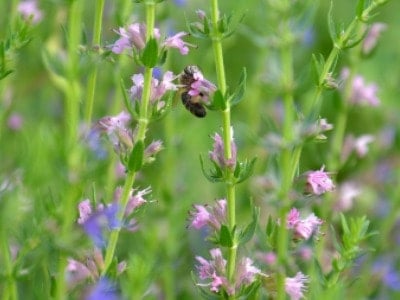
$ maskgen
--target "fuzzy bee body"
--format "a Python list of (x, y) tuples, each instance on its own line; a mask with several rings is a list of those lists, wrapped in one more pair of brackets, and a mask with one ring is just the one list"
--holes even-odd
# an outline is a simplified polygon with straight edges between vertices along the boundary
[(185, 68), (180, 76), (180, 82), (183, 87), (183, 91), (181, 94), (181, 99), (183, 104), (187, 110), (197, 117), (202, 118), (206, 116), (206, 110), (204, 106), (201, 102), (202, 93), (196, 96), (191, 96), (189, 93), (191, 86), (196, 80), (194, 77), (194, 73), (201, 73), (198, 67), (193, 65), (185, 67)]

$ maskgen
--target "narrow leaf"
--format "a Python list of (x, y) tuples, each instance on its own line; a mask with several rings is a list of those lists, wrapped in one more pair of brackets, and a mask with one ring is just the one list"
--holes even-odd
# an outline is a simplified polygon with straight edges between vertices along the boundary
[(141, 168), (143, 163), (144, 149), (144, 145), (143, 141), (140, 141), (140, 140), (136, 142), (134, 147), (130, 155), (128, 163), (128, 170), (131, 171), (137, 171)]
[(233, 106), (237, 104), (241, 101), (246, 90), (246, 86), (247, 74), (246, 68), (243, 68), (239, 81), (239, 82), (235, 91), (229, 98), (230, 105)]
[(158, 59), (158, 45), (156, 39), (152, 38), (146, 43), (145, 49), (144, 47), (141, 57), (141, 61), (143, 65), (149, 68), (153, 68), (157, 63)]
[(258, 207), (254, 207), (253, 212), (252, 222), (246, 226), (246, 227), (241, 233), (240, 237), (239, 244), (244, 244), (248, 242), (253, 236), (257, 227), (259, 217), (260, 213), (260, 208)]
[(213, 100), (211, 104), (207, 106), (208, 109), (213, 110), (217, 110), (222, 111), (226, 109), (226, 105), (224, 97), (219, 89), (218, 91), (215, 91), (213, 96)]
[(233, 245), (233, 241), (232, 236), (230, 232), (228, 227), (225, 225), (221, 225), (220, 234), (220, 242), (221, 246), (226, 247), (232, 247)]
[(129, 112), (132, 116), (137, 117), (137, 113), (135, 112), (133, 107), (132, 106), (132, 102), (127, 92), (123, 79), (121, 78), (120, 82), (123, 98), (125, 106)]
[(356, 7), (356, 13), (357, 17), (361, 19), (362, 17), (363, 12), (364, 10), (365, 4), (365, 0), (359, 0)]
[(337, 36), (335, 24), (333, 18), (333, 1), (331, 0), (330, 7), (328, 14), (328, 27), (330, 36), (334, 44), (336, 42), (337, 38)]

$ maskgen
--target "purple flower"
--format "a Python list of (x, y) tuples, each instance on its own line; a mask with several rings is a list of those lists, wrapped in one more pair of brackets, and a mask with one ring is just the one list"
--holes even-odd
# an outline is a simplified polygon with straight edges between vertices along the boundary
[(363, 54), (367, 55), (371, 53), (375, 48), (376, 46), (381, 33), (387, 29), (387, 25), (383, 23), (373, 23), (372, 25), (369, 29), (367, 34), (362, 44), (362, 50)]
[(99, 205), (94, 213), (89, 201), (87, 199), (78, 204), (79, 214), (80, 215), (77, 222), (81, 225), (88, 236), (92, 239), (97, 248), (102, 248), (106, 246), (105, 235), (104, 233), (106, 229), (111, 230), (120, 227), (120, 223), (117, 218), (118, 206), (116, 203), (111, 204), (105, 207), (103, 205)]
[[(357, 75), (352, 78), (351, 87), (351, 92), (349, 100), (350, 103), (356, 105), (377, 106), (381, 103), (377, 95), (378, 90), (378, 86), (374, 83), (366, 84), (363, 77), (359, 75)], [(346, 67), (342, 72), (341, 76), (343, 80), (348, 80), (350, 72)]]
[[(160, 99), (169, 91), (175, 91), (178, 87), (172, 81), (177, 78), (172, 72), (168, 71), (163, 75), (162, 81), (157, 80), (159, 79), (152, 78), (151, 87), (150, 102), (156, 105), (158, 109), (161, 109), (166, 103)], [(131, 97), (136, 101), (141, 101), (142, 97), (142, 93), (144, 85), (144, 79), (143, 74), (139, 73), (140, 74), (135, 74), (131, 77), (133, 84), (130, 90)]]
[(333, 191), (335, 187), (327, 172), (324, 171), (324, 166), (322, 166), (320, 170), (314, 171), (309, 171), (307, 174), (307, 182), (308, 190), (312, 193), (316, 195), (320, 195), (324, 193), (329, 191)]
[(308, 240), (312, 235), (314, 233), (318, 232), (319, 228), (323, 221), (318, 218), (313, 214), (310, 214), (307, 218), (303, 219), (300, 218), (300, 213), (296, 208), (292, 208), (287, 217), (287, 224), (286, 224), (288, 229), (293, 229), (296, 238), (300, 238), (306, 240)]
[(209, 102), (209, 96), (217, 90), (216, 86), (211, 82), (204, 78), (204, 77), (201, 71), (196, 67), (192, 69), (194, 70), (193, 76), (193, 81), (190, 86), (189, 95), (193, 97), (198, 96), (199, 96), (202, 102), (206, 104), (210, 103)]
[(179, 49), (180, 53), (183, 55), (187, 55), (189, 51), (189, 50), (188, 46), (192, 46), (192, 45), (187, 43), (182, 40), (182, 37), (186, 36), (189, 34), (185, 32), (180, 32), (171, 37), (169, 37), (164, 41), (163, 46), (169, 48), (175, 48)]
[(200, 229), (207, 225), (215, 230), (219, 230), (222, 224), (226, 223), (226, 199), (221, 199), (216, 201), (215, 205), (211, 206), (194, 205), (195, 211), (190, 212), (191, 223), (190, 226), (196, 229)]
[(345, 182), (339, 186), (337, 196), (337, 201), (335, 205), (335, 209), (339, 211), (346, 211), (352, 208), (353, 204), (355, 198), (359, 196), (361, 192), (360, 188), (355, 185), (354, 183), (350, 182)]
[(102, 277), (93, 289), (86, 299), (87, 300), (116, 300), (120, 299), (119, 294), (118, 294), (116, 285), (112, 283), (108, 278)]
[(200, 280), (209, 280), (209, 283), (203, 284), (197, 284), (200, 286), (210, 286), (210, 290), (214, 292), (218, 292), (223, 288), (229, 295), (233, 295), (243, 287), (252, 284), (256, 279), (257, 275), (263, 275), (259, 269), (253, 266), (253, 262), (250, 258), (244, 257), (239, 262), (235, 271), (235, 284), (230, 284), (226, 276), (226, 261), (223, 257), (221, 251), (218, 247), (214, 249), (210, 250), (211, 258), (209, 261), (200, 256), (196, 256), (196, 260), (200, 263), (197, 267)]
[(212, 281), (206, 285), (211, 286), (210, 290), (214, 292), (218, 292), (223, 285), (226, 288), (229, 284), (227, 279), (225, 275), (226, 269), (226, 260), (222, 256), (221, 250), (218, 248), (210, 250), (210, 255), (211, 253), (212, 260), (209, 261), (200, 256), (196, 256), (196, 260), (201, 264), (196, 266), (200, 279), (203, 280), (209, 279)]
[[(141, 50), (145, 47), (146, 43), (146, 25), (141, 23), (134, 23), (129, 25), (128, 25), (127, 29), (121, 27), (115, 32), (121, 36), (111, 47), (112, 51), (116, 54), (120, 54), (126, 49), (132, 49)], [(156, 27), (153, 32), (154, 37), (157, 39), (161, 36), (160, 35), (159, 31)]]
[(233, 138), (233, 128), (231, 128), (231, 136), (232, 138), (231, 143), (231, 147), (232, 155), (230, 159), (225, 158), (224, 147), (223, 141), (221, 136), (217, 133), (216, 132), (213, 138), (214, 142), (213, 146), (213, 150), (209, 152), (209, 156), (211, 160), (215, 162), (219, 167), (224, 168), (229, 168), (234, 169), (236, 165), (237, 156), (236, 158), (237, 152), (236, 145)]
[(23, 119), (21, 115), (17, 113), (14, 113), (10, 115), (7, 121), (7, 125), (10, 129), (14, 131), (18, 131), (22, 128), (23, 124)]
[(102, 118), (98, 121), (94, 127), (94, 130), (98, 130), (106, 134), (113, 145), (115, 150), (117, 154), (125, 153), (129, 152), (133, 147), (133, 133), (129, 126), (131, 119), (130, 115), (127, 112), (123, 111), (121, 113), (115, 116), (107, 116)]
[(27, 0), (19, 3), (17, 9), (20, 14), (25, 18), (23, 19), (29, 20), (31, 17), (32, 23), (36, 24), (41, 21), (43, 17), (41, 10), (38, 8), (36, 0)]
[(292, 278), (288, 277), (285, 279), (285, 290), (287, 294), (288, 294), (291, 300), (298, 300), (304, 297), (304, 293), (306, 289), (306, 286), (305, 286), (308, 281), (308, 277), (303, 274), (300, 272), (298, 272), (295, 277)]
[(367, 155), (368, 151), (369, 151), (368, 147), (368, 143), (369, 144), (375, 140), (374, 136), (367, 134), (360, 136), (356, 138), (352, 135), (350, 135), (346, 136), (344, 143), (342, 154), (342, 161), (346, 161), (347, 159), (354, 150), (355, 152), (359, 158), (362, 158)]

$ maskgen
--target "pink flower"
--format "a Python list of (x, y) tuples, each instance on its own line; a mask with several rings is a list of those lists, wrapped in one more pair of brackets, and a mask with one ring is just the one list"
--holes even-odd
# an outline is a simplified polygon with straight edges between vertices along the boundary
[(346, 161), (347, 159), (354, 150), (355, 152), (359, 158), (362, 158), (367, 155), (368, 151), (369, 151), (368, 146), (369, 144), (375, 140), (374, 136), (366, 134), (360, 136), (356, 138), (352, 135), (350, 135), (346, 136), (344, 143), (342, 154), (342, 161)]
[[(377, 106), (381, 103), (377, 95), (378, 90), (378, 86), (374, 83), (366, 84), (364, 79), (361, 75), (357, 75), (353, 77), (351, 84), (351, 92), (349, 100), (350, 103), (356, 105)], [(346, 67), (342, 72), (341, 76), (343, 80), (348, 80), (350, 72)]]
[(78, 204), (79, 216), (77, 223), (81, 225), (89, 218), (92, 213), (92, 207), (89, 199), (86, 199), (84, 200)]
[(310, 214), (307, 218), (303, 219), (300, 218), (300, 213), (296, 208), (292, 208), (287, 217), (287, 221), (286, 225), (288, 229), (293, 229), (296, 238), (301, 238), (307, 241), (313, 234), (318, 232), (319, 228), (323, 221), (318, 218), (313, 214)]
[[(125, 49), (132, 49), (141, 50), (145, 47), (146, 43), (146, 25), (141, 23), (134, 23), (129, 25), (128, 25), (127, 29), (121, 27), (115, 32), (121, 36), (111, 47), (112, 51), (117, 54), (121, 54)], [(159, 30), (156, 27), (153, 32), (154, 38), (158, 39), (160, 36)]]
[(7, 126), (12, 130), (17, 131), (21, 129), (23, 125), (23, 119), (21, 115), (17, 113), (12, 113), (14, 114), (11, 114), (7, 121)]
[(236, 145), (233, 138), (233, 128), (231, 128), (231, 138), (232, 136), (231, 144), (232, 156), (230, 159), (226, 159), (225, 156), (224, 150), (224, 146), (222, 138), (218, 133), (215, 133), (214, 137), (213, 138), (214, 142), (212, 151), (209, 151), (209, 155), (210, 159), (216, 163), (219, 167), (224, 168), (229, 168), (234, 169), (236, 165), (237, 156), (236, 158), (237, 152)]
[(169, 37), (164, 41), (163, 45), (168, 48), (175, 48), (179, 49), (180, 53), (183, 55), (187, 55), (189, 51), (189, 48), (186, 46), (192, 46), (192, 45), (185, 42), (181, 39), (183, 37), (188, 35), (188, 33), (184, 32), (180, 32), (171, 37)]
[[(175, 91), (178, 87), (172, 82), (176, 77), (172, 72), (168, 71), (163, 75), (162, 81), (157, 80), (159, 79), (152, 78), (150, 99), (151, 103), (158, 105), (157, 107), (161, 108), (164, 106), (164, 102), (159, 100), (169, 91)], [(141, 101), (144, 84), (144, 79), (143, 74), (139, 73), (140, 74), (135, 74), (131, 77), (133, 84), (130, 90), (131, 95), (134, 100)]]
[(36, 0), (27, 0), (19, 3), (17, 9), (20, 14), (24, 17), (24, 19), (28, 20), (32, 17), (32, 23), (36, 24), (37, 23), (41, 21), (43, 17), (41, 10), (38, 8)]
[(289, 296), (291, 300), (298, 300), (304, 297), (304, 293), (306, 289), (306, 286), (305, 286), (308, 281), (308, 277), (306, 276), (300, 272), (298, 272), (294, 278), (287, 277), (285, 281), (285, 290), (286, 292)]
[(316, 195), (320, 195), (324, 193), (329, 191), (333, 191), (335, 187), (332, 181), (329, 177), (327, 172), (324, 172), (324, 166), (322, 166), (320, 170), (308, 172), (307, 177), (307, 182), (310, 192)]
[(209, 261), (197, 255), (196, 260), (201, 264), (196, 266), (200, 280), (210, 280), (210, 282), (206, 284), (197, 284), (200, 286), (210, 286), (210, 290), (214, 292), (219, 292), (223, 288), (229, 295), (233, 295), (243, 287), (252, 284), (256, 279), (257, 275), (263, 275), (259, 269), (253, 266), (253, 262), (250, 258), (244, 257), (241, 259), (236, 268), (235, 283), (231, 285), (228, 281), (226, 275), (226, 261), (223, 257), (220, 249), (218, 248), (210, 250), (210, 252), (212, 259)]
[(341, 211), (346, 211), (352, 208), (354, 200), (354, 199), (360, 195), (361, 191), (354, 183), (348, 182), (344, 182), (346, 183), (341, 184), (338, 189), (337, 201), (335, 205), (335, 209)]
[(207, 225), (216, 230), (219, 230), (222, 224), (226, 223), (226, 199), (221, 199), (216, 201), (216, 203), (212, 206), (208, 206), (196, 205), (193, 207), (197, 210), (190, 213), (191, 222), (190, 226), (196, 229), (200, 229)]
[(382, 23), (374, 23), (369, 29), (369, 30), (362, 44), (362, 50), (363, 54), (367, 55), (371, 53), (375, 48), (377, 44), (379, 38), (382, 32), (386, 30), (387, 28), (386, 24)]

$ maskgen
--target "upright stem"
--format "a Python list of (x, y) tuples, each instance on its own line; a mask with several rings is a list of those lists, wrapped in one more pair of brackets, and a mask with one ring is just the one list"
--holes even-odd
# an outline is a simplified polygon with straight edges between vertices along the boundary
[[(73, 183), (69, 182), (69, 177), (74, 173), (79, 171), (79, 158), (80, 154), (77, 145), (79, 114), (80, 92), (78, 67), (79, 63), (78, 49), (81, 38), (82, 8), (82, 1), (76, 0), (71, 2), (68, 15), (68, 41), (67, 49), (68, 53), (67, 74), (67, 82), (68, 86), (65, 91), (65, 153), (67, 164), (68, 188), (63, 203), (63, 219), (61, 231), (61, 240), (69, 240), (68, 238), (75, 218), (76, 194), (77, 185)], [(66, 289), (65, 270), (67, 265), (67, 261), (65, 255), (61, 254), (58, 264), (58, 269), (55, 299), (65, 299), (67, 295)]]
[(286, 299), (285, 288), (285, 284), (286, 272), (285, 267), (287, 259), (288, 239), (288, 234), (286, 224), (287, 213), (290, 207), (290, 200), (289, 196), (292, 183), (293, 166), (292, 163), (292, 151), (294, 116), (293, 90), (294, 86), (293, 61), (293, 39), (291, 33), (289, 14), (290, 4), (287, 4), (287, 13), (283, 15), (282, 32), (284, 42), (280, 50), (280, 54), (282, 67), (282, 78), (284, 110), (283, 135), (283, 141), (284, 147), (281, 153), (280, 159), (281, 183), (281, 187), (278, 194), (280, 203), (279, 210), (279, 216), (281, 224), (279, 228), (277, 250), (279, 266), (277, 285), (277, 299)]
[[(152, 74), (152, 68), (146, 67), (144, 73), (144, 84), (138, 123), (137, 143), (139, 141), (144, 142), (146, 135), (147, 126), (149, 122), (148, 117), (148, 108), (150, 101)], [(127, 174), (121, 197), (119, 210), (117, 216), (118, 221), (121, 225), (125, 211), (133, 184), (135, 180), (136, 172), (130, 170)], [(112, 262), (118, 240), (121, 227), (117, 227), (111, 232), (105, 255), (104, 266), (102, 272), (102, 276), (105, 276)], [(146, 8), (147, 41), (153, 37), (155, 18), (155, 3), (152, 1), (145, 2)]]
[(8, 236), (6, 232), (6, 228), (0, 228), (0, 249), (4, 263), (3, 268), (4, 273), (5, 271), (6, 277), (3, 281), (3, 293), (1, 299), (6, 300), (18, 300), (18, 295), (16, 282), (13, 276), (13, 264), (8, 241)]
[[(97, 75), (98, 73), (98, 68), (96, 63), (95, 63), (89, 75), (87, 91), (86, 92), (86, 100), (85, 117), (85, 121), (88, 126), (91, 122), (95, 92)], [(98, 47), (100, 43), (101, 35), (102, 19), (105, 0), (97, 0), (95, 8), (95, 17), (94, 21), (93, 30), (92, 47)]]
[[(219, 89), (224, 96), (226, 92), (226, 82), (222, 46), (221, 41), (222, 37), (218, 29), (219, 12), (218, 5), (218, 0), (211, 0), (211, 11), (212, 33), (212, 42), (216, 67), (217, 80)], [(236, 210), (235, 195), (234, 172), (231, 168), (227, 168), (227, 173), (226, 191), (227, 197), (228, 223), (230, 231), (234, 228), (236, 221), (235, 208)], [(231, 144), (232, 138), (231, 125), (230, 104), (227, 102), (226, 109), (222, 112), (223, 130), (224, 154), (226, 159), (232, 159), (232, 151)], [(232, 247), (229, 248), (228, 253), (228, 279), (232, 284), (234, 281), (236, 257), (237, 253), (237, 241), (234, 239)]]

